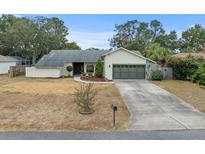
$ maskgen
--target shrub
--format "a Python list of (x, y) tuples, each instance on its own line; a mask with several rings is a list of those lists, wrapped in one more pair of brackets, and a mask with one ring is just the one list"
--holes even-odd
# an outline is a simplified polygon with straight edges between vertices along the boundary
[(175, 79), (184, 80), (190, 80), (191, 76), (198, 68), (198, 64), (195, 59), (191, 57), (189, 57), (182, 59), (174, 58), (170, 58), (168, 62), (168, 65), (172, 67), (173, 69), (173, 75)]
[(191, 81), (194, 83), (197, 83), (201, 86), (205, 86), (205, 63), (201, 63), (203, 64), (200, 64), (199, 68), (197, 69), (191, 77)]
[(102, 77), (103, 75), (103, 64), (101, 60), (99, 59), (98, 61), (97, 59), (95, 71), (95, 76), (98, 77)]
[(70, 73), (72, 70), (73, 72), (73, 66), (70, 66), (70, 65), (66, 67), (66, 70)]
[(75, 97), (74, 99), (77, 104), (80, 108), (79, 112), (82, 114), (90, 114), (94, 112), (94, 108), (93, 105), (94, 107), (95, 98), (97, 93), (93, 86), (93, 84), (89, 83), (90, 84), (85, 84), (81, 85), (81, 86), (78, 90), (77, 88), (75, 94), (74, 92)]
[(73, 71), (73, 67), (69, 65), (69, 66), (66, 67), (66, 70), (69, 72)]
[(86, 76), (86, 74), (87, 73), (83, 72), (82, 71), (81, 76)]
[(191, 75), (191, 81), (194, 83), (196, 83), (199, 77), (200, 73), (197, 71)]
[(89, 77), (92, 77), (93, 75), (93, 73), (91, 72), (89, 72), (87, 73)]
[(158, 70), (154, 71), (152, 73), (152, 80), (163, 80), (163, 76), (162, 71)]
[(70, 76), (70, 72), (73, 71), (73, 67), (69, 65), (69, 66), (66, 67), (66, 69), (69, 73)]
[[(203, 80), (199, 80), (199, 82), (198, 82), (200, 86), (205, 86), (205, 78)], [(205, 77), (205, 75), (203, 76)]]

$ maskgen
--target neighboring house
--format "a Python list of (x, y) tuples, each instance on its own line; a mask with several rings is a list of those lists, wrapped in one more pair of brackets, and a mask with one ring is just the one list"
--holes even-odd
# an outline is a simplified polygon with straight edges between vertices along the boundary
[(205, 53), (204, 52), (200, 52), (198, 53), (180, 53), (173, 55), (173, 57), (180, 58), (185, 58), (189, 56), (193, 56), (193, 57), (201, 59), (205, 61)]
[(0, 74), (7, 74), (9, 72), (10, 66), (14, 66), (21, 65), (23, 64), (25, 60), (23, 58), (16, 56), (4, 56), (0, 55)]
[(104, 66), (104, 77), (110, 80), (115, 79), (139, 79), (150, 78), (150, 74), (151, 68), (157, 64), (153, 61), (144, 57), (137, 51), (132, 51), (122, 48), (111, 51), (107, 50), (94, 51), (96, 50), (52, 50), (48, 55), (44, 55), (33, 67), (26, 67), (26, 77), (47, 77), (58, 78), (62, 76), (67, 76), (68, 74), (66, 67), (69, 65), (73, 66), (73, 70), (70, 75), (75, 75), (79, 74), (83, 72), (95, 72), (95, 64), (98, 59), (102, 59)]

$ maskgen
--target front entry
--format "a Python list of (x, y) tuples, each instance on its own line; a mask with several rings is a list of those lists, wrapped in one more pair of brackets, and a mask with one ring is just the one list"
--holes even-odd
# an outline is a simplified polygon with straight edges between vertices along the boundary
[(84, 73), (84, 63), (73, 63), (73, 67), (74, 75), (78, 75), (82, 73), (83, 71)]

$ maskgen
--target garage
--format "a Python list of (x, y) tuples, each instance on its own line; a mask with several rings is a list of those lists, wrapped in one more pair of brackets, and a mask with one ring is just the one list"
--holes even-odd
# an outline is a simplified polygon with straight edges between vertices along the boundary
[(103, 55), (104, 65), (104, 77), (110, 80), (117, 79), (148, 79), (149, 77), (149, 69), (152, 67), (150, 66), (157, 63), (145, 57), (138, 51), (132, 51), (122, 48), (120, 48), (113, 51), (111, 51)]
[(115, 64), (117, 65), (113, 65), (113, 79), (144, 79), (145, 77), (145, 65), (133, 65)]

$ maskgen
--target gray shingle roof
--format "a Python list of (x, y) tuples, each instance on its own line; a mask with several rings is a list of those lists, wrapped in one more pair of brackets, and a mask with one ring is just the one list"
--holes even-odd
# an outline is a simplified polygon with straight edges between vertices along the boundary
[(10, 56), (10, 57), (19, 61), (25, 61), (25, 59), (21, 57), (17, 56)]
[(110, 51), (108, 50), (101, 50), (97, 51), (93, 50), (52, 50), (48, 55), (44, 55), (38, 62), (35, 66), (38, 67), (60, 67), (64, 66), (65, 63), (80, 62), (95, 62), (104, 54)]
[(15, 56), (4, 56), (0, 55), (0, 62), (13, 62), (25, 60), (23, 58)]

